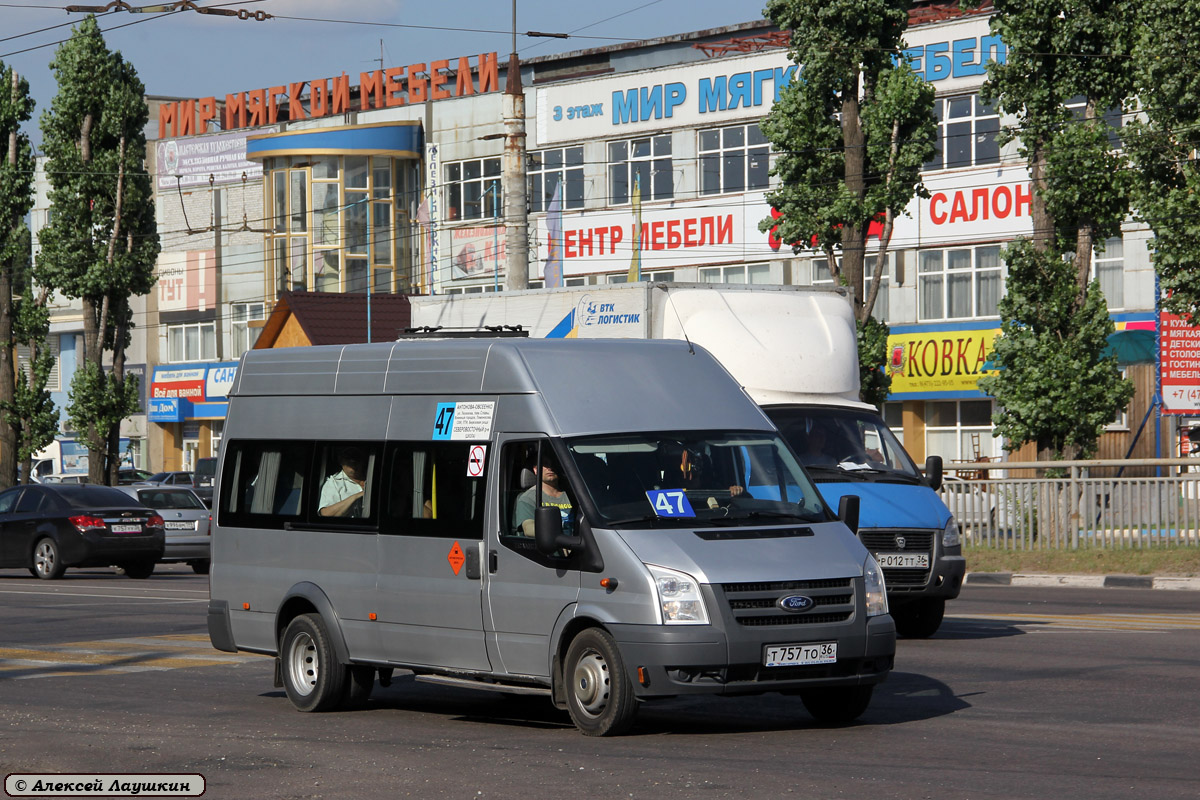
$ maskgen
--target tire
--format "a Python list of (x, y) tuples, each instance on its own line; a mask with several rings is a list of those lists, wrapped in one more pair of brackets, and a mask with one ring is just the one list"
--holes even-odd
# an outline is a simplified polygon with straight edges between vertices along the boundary
[(32, 553), (30, 571), (35, 577), (45, 580), (52, 580), (60, 578), (66, 569), (60, 557), (59, 549), (55, 540), (49, 537), (45, 537), (37, 541)]
[(637, 703), (622, 658), (614, 640), (605, 630), (590, 628), (581, 632), (572, 642), (567, 651), (563, 676), (565, 684), (568, 710), (575, 725), (584, 735), (595, 736), (620, 735), (631, 726), (637, 711)]
[(940, 598), (924, 598), (911, 603), (906, 603), (895, 608), (891, 612), (898, 634), (906, 638), (929, 638), (938, 630), (943, 620), (945, 608), (945, 600)]
[(347, 710), (362, 709), (369, 699), (375, 684), (375, 669), (368, 666), (352, 665), (347, 668), (347, 677), (340, 707)]
[(852, 723), (864, 713), (870, 702), (873, 693), (874, 685), (865, 686), (839, 687), (805, 690), (800, 692), (801, 699), (805, 707), (818, 723), (825, 726), (840, 726)]
[(341, 704), (347, 681), (347, 667), (338, 662), (327, 627), (318, 614), (305, 614), (294, 618), (285, 629), (280, 647), (283, 682), (288, 697), (299, 711), (316, 712), (330, 710)]
[(147, 579), (154, 571), (156, 562), (150, 561), (123, 563), (121, 567), (127, 577), (134, 579)]
[(205, 575), (209, 574), (211, 565), (210, 560), (205, 559), (203, 560), (198, 560), (189, 562), (189, 566), (193, 569), (194, 573)]

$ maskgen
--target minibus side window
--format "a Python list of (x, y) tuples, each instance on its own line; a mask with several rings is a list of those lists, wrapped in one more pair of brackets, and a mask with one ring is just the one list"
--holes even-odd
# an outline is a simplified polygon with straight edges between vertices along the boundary
[(555, 506), (561, 511), (564, 535), (575, 535), (578, 506), (574, 499), (575, 494), (558, 459), (547, 442), (520, 442), (506, 445), (504, 453), (503, 492), (503, 506), (501, 510), (501, 541), (511, 548), (539, 561), (545, 558), (533, 544), (533, 515), (538, 506)]
[(380, 461), (380, 447), (375, 444), (347, 441), (318, 444), (310, 520), (325, 525), (337, 526), (344, 523), (359, 525), (373, 521), (377, 515), (376, 487)]
[(381, 529), (382, 533), (479, 540), (483, 538), (488, 447), (486, 442), (421, 442), (394, 442), (386, 453), (388, 468), (384, 492), (385, 522)]
[(311, 444), (295, 442), (282, 443), (274, 442), (240, 441), (228, 443), (223, 476), (220, 523), (282, 529), (284, 522), (302, 519), (306, 475), (311, 459)]

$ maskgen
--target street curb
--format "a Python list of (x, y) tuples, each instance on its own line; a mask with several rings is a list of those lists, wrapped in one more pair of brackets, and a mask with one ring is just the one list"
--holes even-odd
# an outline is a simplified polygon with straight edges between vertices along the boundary
[(975, 585), (1041, 587), (1101, 588), (1132, 588), (1200, 591), (1200, 578), (1117, 575), (1060, 575), (995, 572), (969, 572), (965, 578), (965, 583)]

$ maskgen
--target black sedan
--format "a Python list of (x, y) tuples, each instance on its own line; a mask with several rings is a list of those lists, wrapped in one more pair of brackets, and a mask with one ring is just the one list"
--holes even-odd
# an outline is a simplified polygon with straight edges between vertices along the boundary
[(106, 486), (36, 484), (16, 487), (0, 492), (0, 567), (27, 568), (36, 577), (49, 580), (59, 578), (67, 567), (118, 566), (131, 578), (145, 578), (152, 574), (156, 562), (163, 557), (165, 542), (164, 520), (159, 513), (120, 491)]

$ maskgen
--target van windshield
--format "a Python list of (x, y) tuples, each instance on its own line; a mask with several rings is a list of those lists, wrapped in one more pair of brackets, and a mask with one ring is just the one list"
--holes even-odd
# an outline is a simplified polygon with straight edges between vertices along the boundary
[(760, 432), (737, 433), (688, 431), (574, 438), (567, 442), (573, 461), (600, 516), (600, 525), (617, 527), (636, 523), (667, 527), (780, 524), (826, 521), (829, 517), (826, 507), (791, 452), (776, 434)]
[(921, 474), (899, 441), (879, 415), (870, 411), (851, 408), (778, 406), (764, 409), (815, 480), (857, 480), (914, 483), (921, 483)]

